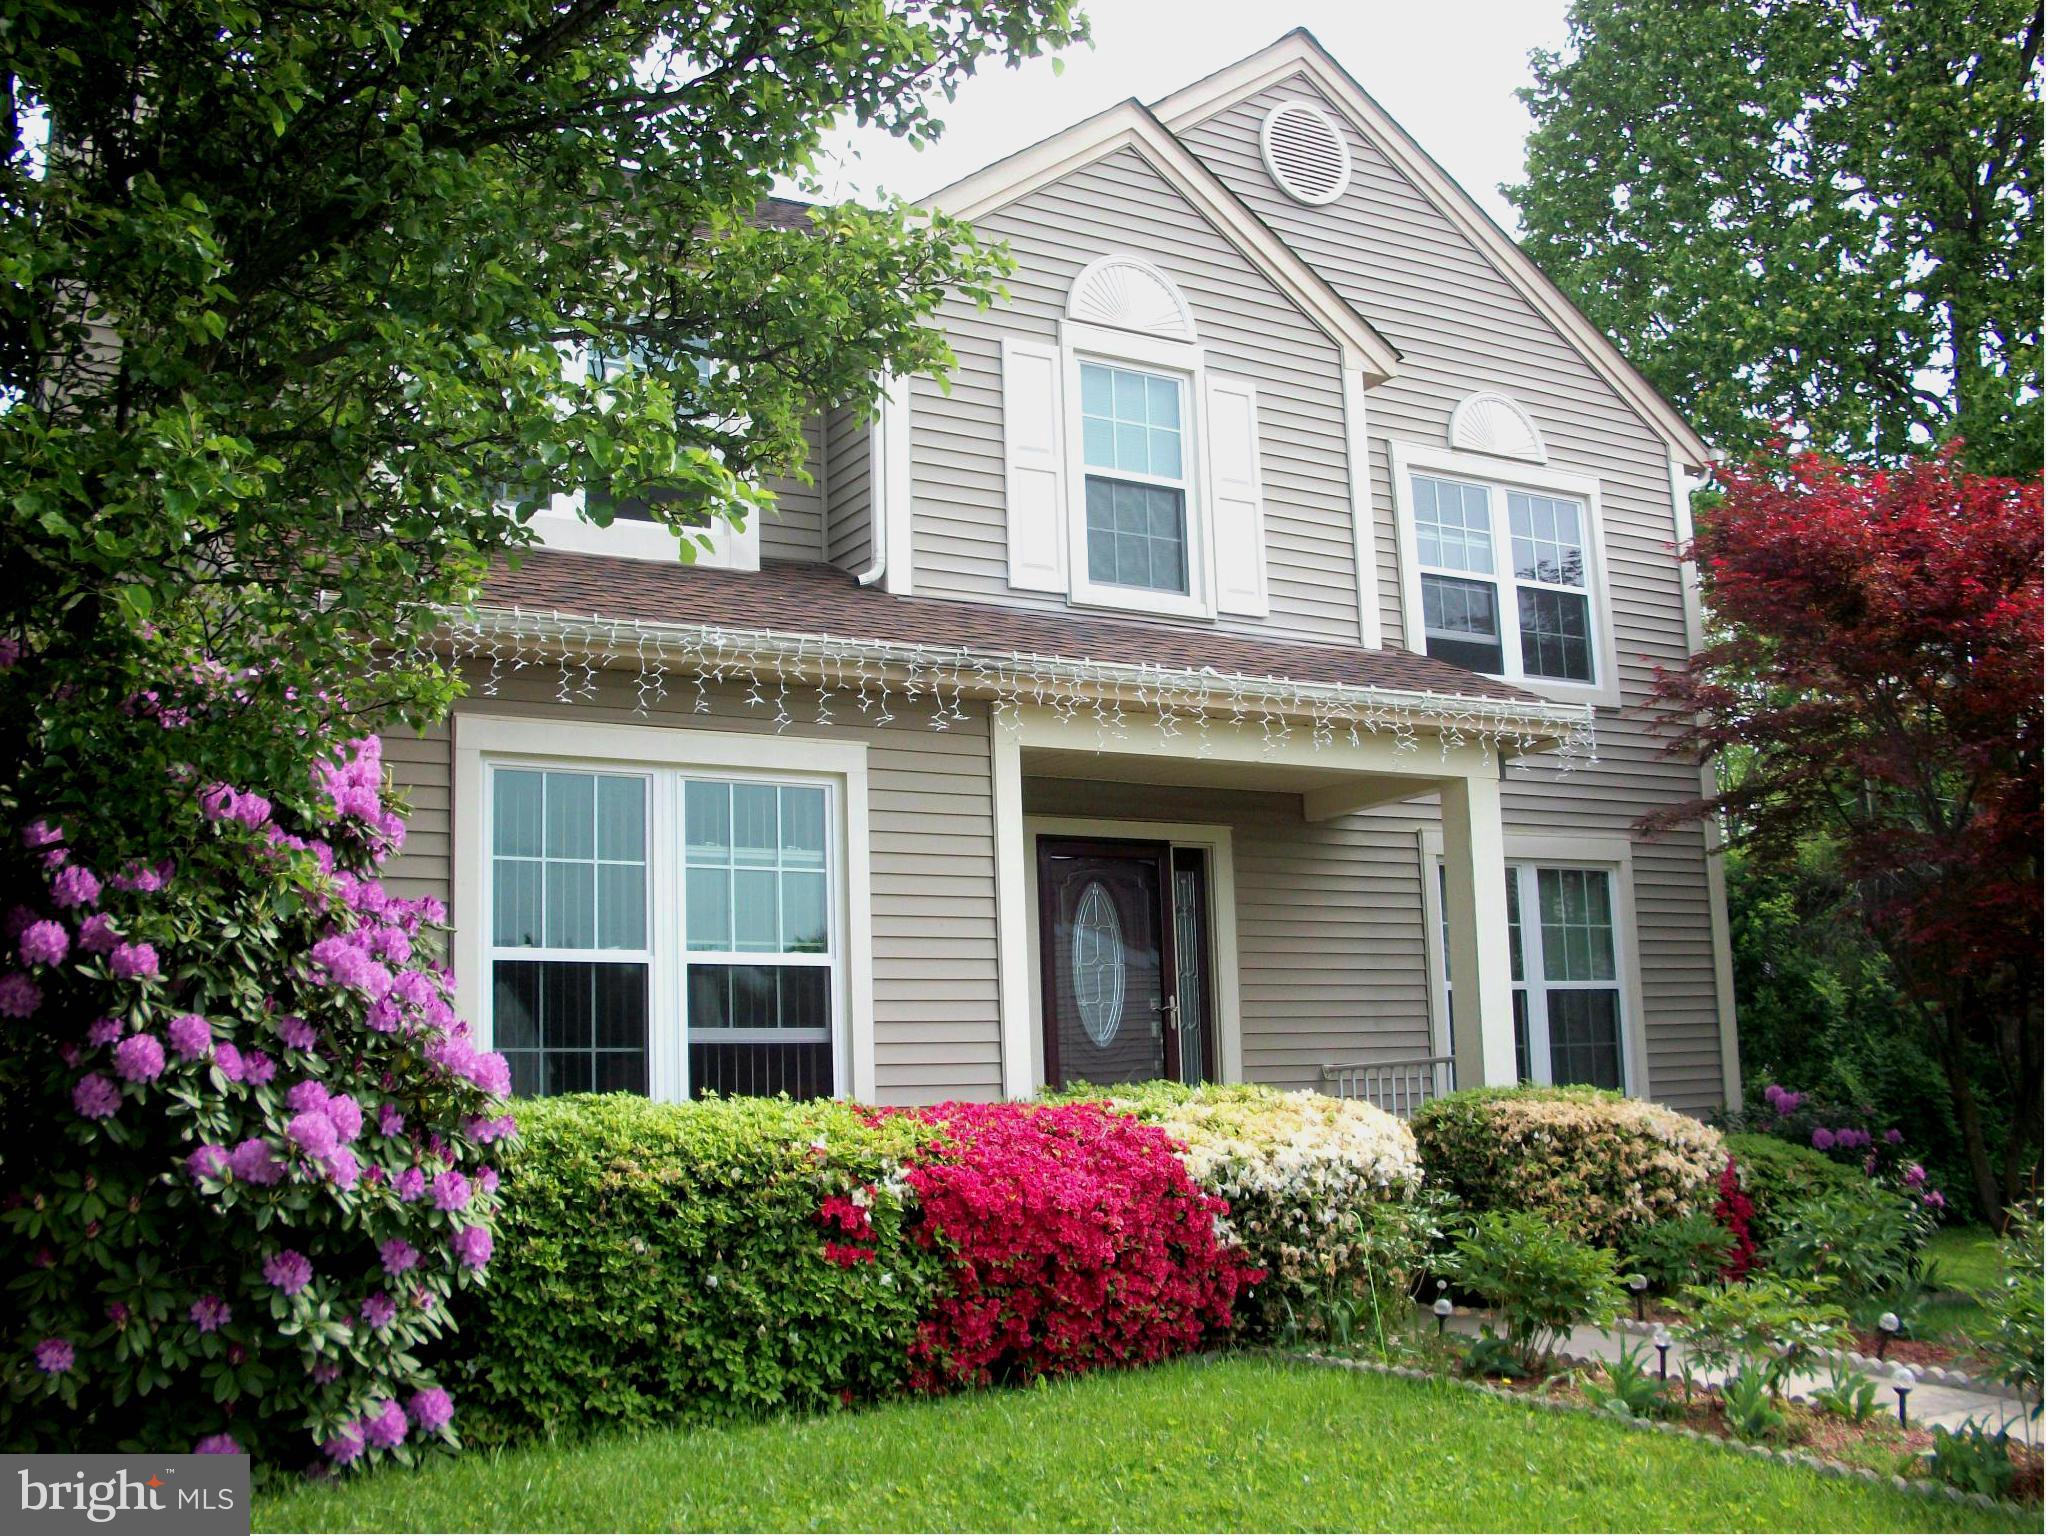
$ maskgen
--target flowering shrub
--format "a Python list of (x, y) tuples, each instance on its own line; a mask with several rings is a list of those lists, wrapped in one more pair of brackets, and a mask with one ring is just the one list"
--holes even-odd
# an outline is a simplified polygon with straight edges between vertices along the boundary
[(1413, 1202), (1422, 1175), (1414, 1138), (1404, 1122), (1363, 1101), (1249, 1085), (1210, 1085), (1194, 1088), (1163, 1082), (1104, 1090), (1076, 1087), (1066, 1098), (1107, 1098), (1110, 1105), (1162, 1129), (1183, 1149), (1180, 1156), (1197, 1185), (1228, 1203), (1228, 1230), (1265, 1278), (1246, 1293), (1238, 1308), (1240, 1330), (1266, 1336), (1291, 1325), (1313, 1333), (1320, 1310), (1333, 1293), (1357, 1299), (1373, 1288), (1384, 1307), (1403, 1297), (1424, 1258), (1428, 1231)]
[(921, 1206), (919, 1240), (949, 1253), (952, 1273), (912, 1346), (913, 1384), (925, 1390), (1152, 1362), (1196, 1347), (1207, 1334), (1229, 1329), (1236, 1294), (1258, 1274), (1243, 1263), (1219, 1226), (1225, 1203), (1199, 1190), (1163, 1131), (1094, 1104), (946, 1104), (912, 1114), (945, 1135), (906, 1176)]
[(912, 1346), (951, 1265), (944, 1251), (913, 1239), (906, 1165), (941, 1137), (938, 1129), (908, 1115), (881, 1115), (843, 1102), (737, 1098), (662, 1105), (629, 1094), (520, 1102), (520, 1142), (503, 1167), (505, 1206), (489, 1285), (459, 1299), (462, 1349), (448, 1367), (463, 1384), (467, 1439), (493, 1442), (602, 1425), (636, 1428), (687, 1418), (812, 1409), (886, 1395), (907, 1384)]
[(1489, 1088), (1463, 1091), (1426, 1103), (1411, 1121), (1427, 1181), (1475, 1211), (1526, 1210), (1547, 1217), (1575, 1239), (1626, 1250), (1633, 1228), (1711, 1207), (1726, 1155), (1719, 1134), (1694, 1119), (1651, 1103), (1587, 1088)]
[(1757, 1246), (1752, 1230), (1755, 1204), (1744, 1189), (1736, 1157), (1730, 1152), (1719, 1179), (1717, 1198), (1712, 1213), (1714, 1221), (1727, 1233), (1728, 1245), (1726, 1260), (1718, 1275), (1724, 1281), (1739, 1281), (1747, 1275), (1756, 1262)]
[(433, 953), (439, 903), (391, 900), (374, 875), (404, 834), (371, 738), (318, 757), (311, 782), (256, 790), (187, 781), (156, 836), (162, 859), (96, 864), (90, 829), (35, 819), (8, 858), (17, 903), (0, 926), (8, 952), (0, 983), (0, 1109), (7, 1146), (37, 1149), (13, 1163), (0, 1205), (8, 1236), (0, 1271), (10, 1302), (0, 1377), (0, 1440), (13, 1449), (246, 1449), (263, 1462), (344, 1464), (454, 1441), (454, 1402), (418, 1358), (448, 1327), (450, 1296), (475, 1281), (491, 1256), (506, 1073), (502, 1058), (479, 1052), (449, 1006), (449, 976)]

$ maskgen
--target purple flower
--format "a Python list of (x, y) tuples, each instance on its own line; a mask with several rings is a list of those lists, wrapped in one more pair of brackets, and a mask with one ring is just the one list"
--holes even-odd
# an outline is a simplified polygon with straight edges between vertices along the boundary
[(118, 943), (111, 952), (110, 967), (113, 976), (119, 979), (154, 979), (161, 975), (158, 954), (151, 943)]
[(286, 1094), (286, 1106), (297, 1112), (324, 1112), (328, 1102), (328, 1093), (324, 1086), (315, 1080), (307, 1079), (293, 1084)]
[(240, 1050), (230, 1041), (221, 1041), (215, 1046), (214, 1059), (216, 1067), (228, 1081), (239, 1082), (243, 1080), (243, 1065)]
[(507, 1138), (515, 1134), (517, 1127), (516, 1119), (511, 1113), (495, 1117), (472, 1117), (466, 1124), (466, 1132), (472, 1140), (485, 1145)]
[(1937, 1210), (1945, 1208), (1946, 1204), (1945, 1196), (1938, 1190), (1930, 1190), (1921, 1196), (1921, 1201), (1924, 1207)]
[(1894, 1127), (1885, 1131), (1884, 1139), (1888, 1145), (1900, 1145), (1904, 1139), (1901, 1131)]
[(430, 1433), (440, 1430), (452, 1420), (453, 1406), (451, 1397), (444, 1389), (433, 1387), (416, 1392), (408, 1405), (410, 1417), (419, 1430)]
[(322, 1448), (325, 1454), (338, 1466), (349, 1465), (362, 1454), (364, 1447), (363, 1437), (356, 1427), (350, 1426), (325, 1442)]
[(152, 866), (138, 860), (132, 860), (112, 879), (116, 889), (139, 894), (148, 894), (163, 889), (175, 866), (168, 860)]
[(230, 1321), (232, 1313), (229, 1305), (217, 1295), (202, 1295), (191, 1306), (187, 1314), (199, 1333), (205, 1334), (216, 1332)]
[(478, 1169), (477, 1184), (486, 1195), (494, 1195), (499, 1188), (500, 1178), (494, 1167), (485, 1165)]
[(331, 1181), (342, 1190), (352, 1189), (361, 1175), (361, 1165), (354, 1153), (345, 1147), (339, 1147), (321, 1158), (322, 1165)]
[(60, 870), (52, 885), (52, 901), (61, 908), (90, 907), (96, 904), (101, 894), (101, 882), (91, 871), (80, 865), (70, 864)]
[(366, 1298), (361, 1309), (361, 1315), (364, 1322), (373, 1328), (386, 1328), (397, 1318), (397, 1306), (388, 1295), (378, 1291)]
[(338, 1379), (340, 1375), (340, 1366), (333, 1362), (322, 1362), (313, 1366), (308, 1373), (311, 1380), (317, 1385), (326, 1385)]
[(313, 1026), (299, 1016), (287, 1015), (277, 1021), (276, 1030), (287, 1046), (299, 1050), (311, 1050), (316, 1042), (317, 1036)]
[(263, 1278), (287, 1296), (295, 1295), (309, 1284), (313, 1276), (313, 1266), (305, 1256), (293, 1250), (284, 1250), (267, 1258), (263, 1265)]
[(118, 1328), (125, 1327), (130, 1317), (130, 1310), (123, 1302), (115, 1301), (108, 1304), (106, 1308), (106, 1314), (110, 1322)]
[(236, 798), (230, 814), (235, 820), (252, 829), (260, 829), (270, 820), (272, 809), (271, 803), (263, 797), (254, 793), (244, 793)]
[(1823, 1151), (1831, 1150), (1836, 1145), (1836, 1137), (1833, 1131), (1824, 1127), (1816, 1127), (1813, 1131), (1811, 1137), (1811, 1144), (1815, 1149)]
[(401, 1239), (389, 1239), (378, 1245), (384, 1271), (394, 1277), (401, 1275), (415, 1267), (419, 1260), (419, 1253), (412, 1245)]
[(95, 1047), (109, 1045), (121, 1038), (125, 1031), (125, 1027), (120, 1020), (110, 1017), (103, 1017), (94, 1021), (89, 1027), (87, 1033), (88, 1042)]
[(21, 834), (21, 840), (25, 850), (34, 851), (63, 843), (65, 835), (61, 825), (54, 825), (45, 819), (38, 819), (24, 827)]
[(260, 1086), (269, 1082), (275, 1073), (275, 1063), (262, 1051), (253, 1049), (241, 1054), (241, 1081), (254, 1086)]
[(1910, 1187), (1917, 1187), (1925, 1183), (1928, 1176), (1923, 1166), (1916, 1163), (1908, 1166), (1903, 1175), (1905, 1183)]
[(186, 1014), (175, 1017), (167, 1027), (166, 1034), (169, 1043), (180, 1059), (190, 1061), (204, 1056), (212, 1045), (212, 1029), (208, 1020), (198, 1014)]
[(346, 1094), (337, 1094), (329, 1097), (324, 1111), (342, 1142), (351, 1143), (361, 1135), (363, 1119), (361, 1108), (355, 1098)]
[(489, 1228), (479, 1225), (471, 1225), (457, 1229), (450, 1241), (451, 1249), (460, 1264), (472, 1270), (481, 1270), (488, 1262), (493, 1252), (493, 1239)]
[(21, 653), (21, 645), (19, 640), (12, 636), (0, 636), (0, 671), (10, 670), (18, 663)]
[(46, 1338), (36, 1345), (33, 1352), (34, 1361), (38, 1369), (48, 1375), (62, 1375), (71, 1371), (75, 1363), (75, 1352), (71, 1342), (61, 1338)]
[(373, 1412), (360, 1422), (360, 1427), (369, 1445), (387, 1449), (397, 1446), (406, 1436), (408, 1425), (406, 1415), (395, 1400), (385, 1399), (373, 1406)]
[(70, 939), (62, 923), (51, 920), (33, 922), (22, 934), (19, 941), (19, 954), (23, 964), (53, 966), (61, 964), (69, 951)]
[(396, 1137), (403, 1133), (404, 1119), (402, 1114), (394, 1103), (387, 1102), (379, 1106), (377, 1120), (379, 1133), (386, 1137)]
[(422, 1170), (416, 1166), (408, 1166), (393, 1178), (393, 1190), (402, 1201), (410, 1202), (418, 1199), (425, 1193), (426, 1179)]
[(101, 1073), (91, 1073), (80, 1079), (73, 1089), (72, 1098), (75, 1109), (83, 1117), (94, 1120), (103, 1120), (112, 1116), (120, 1105), (120, 1091), (113, 1081)]
[(202, 814), (206, 820), (216, 822), (228, 819), (234, 814), (237, 797), (235, 790), (223, 782), (207, 785), (199, 794), (198, 803)]
[(77, 946), (81, 952), (91, 954), (103, 954), (112, 950), (120, 941), (119, 935), (110, 918), (102, 913), (93, 913), (80, 924), (77, 937)]
[(209, 1143), (196, 1148), (186, 1159), (186, 1166), (189, 1176), (196, 1182), (206, 1179), (219, 1179), (225, 1177), (230, 1167), (229, 1154), (224, 1145)]
[(194, 1444), (193, 1454), (218, 1454), (233, 1455), (242, 1453), (242, 1448), (229, 1433), (222, 1432), (203, 1437)]
[(315, 1158), (322, 1158), (333, 1152), (340, 1143), (332, 1124), (325, 1114), (317, 1110), (306, 1110), (292, 1117), (286, 1128), (287, 1138), (309, 1156)]
[(116, 1070), (123, 1079), (132, 1082), (149, 1082), (161, 1075), (165, 1065), (165, 1057), (161, 1043), (153, 1036), (145, 1033), (127, 1036), (115, 1046), (113, 1054)]
[(468, 1180), (458, 1171), (451, 1169), (437, 1175), (432, 1182), (432, 1195), (435, 1208), (448, 1211), (463, 1210), (469, 1203), (471, 1192)]
[(253, 1185), (264, 1186), (276, 1185), (283, 1178), (285, 1170), (266, 1140), (259, 1137), (251, 1137), (238, 1144), (230, 1155), (230, 1168), (236, 1178)]
[(0, 977), (0, 1017), (27, 1018), (35, 1013), (42, 1001), (42, 990), (28, 975), (18, 972), (12, 972)]

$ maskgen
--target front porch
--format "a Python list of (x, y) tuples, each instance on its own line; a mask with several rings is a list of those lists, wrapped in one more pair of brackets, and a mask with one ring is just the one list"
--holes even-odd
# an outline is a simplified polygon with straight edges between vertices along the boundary
[[(1301, 731), (1106, 729), (1093, 717), (1027, 709), (992, 735), (1005, 1092), (1022, 1096), (1048, 1084), (1155, 1077), (1259, 1081), (1368, 1098), (1399, 1114), (1460, 1084), (1510, 1083), (1518, 1076), (1498, 752), (1492, 745), (1383, 734), (1336, 742)], [(1451, 1010), (1439, 980), (1448, 970), (1449, 992), (1476, 1005)], [(1427, 886), (1441, 859), (1443, 904)]]

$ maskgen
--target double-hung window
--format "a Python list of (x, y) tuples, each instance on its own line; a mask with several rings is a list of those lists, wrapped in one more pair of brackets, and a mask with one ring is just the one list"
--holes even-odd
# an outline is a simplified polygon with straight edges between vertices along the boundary
[(1083, 360), (1079, 366), (1085, 495), (1087, 577), (1091, 584), (1179, 595), (1190, 594), (1189, 479), (1184, 423), (1183, 381), (1176, 377)]
[[(1626, 1088), (1625, 1026), (1613, 871), (1602, 867), (1572, 867), (1539, 863), (1509, 863), (1506, 872), (1509, 959), (1517, 1078), (1543, 1084), (1583, 1084), (1614, 1089)], [(1456, 1008), (1448, 977), (1450, 934), (1445, 875), (1438, 865), (1443, 971), (1439, 978), (1448, 1020)]]
[(1395, 469), (1410, 604), (1409, 644), (1432, 656), (1518, 683), (1563, 686), (1572, 697), (1612, 703), (1612, 660), (1598, 588), (1597, 498), (1591, 484), (1545, 471), (1529, 471), (1527, 484), (1463, 455), (1424, 454), (1396, 444)]
[(837, 1088), (837, 1038), (843, 983), (837, 790), (830, 781), (657, 770), (632, 772), (489, 764), (489, 899), (490, 1032), (511, 1067), (515, 1094), (585, 1091), (829, 1095)]

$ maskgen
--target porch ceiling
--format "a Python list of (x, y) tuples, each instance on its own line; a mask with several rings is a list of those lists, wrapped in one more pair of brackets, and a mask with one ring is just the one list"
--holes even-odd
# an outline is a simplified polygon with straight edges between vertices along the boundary
[(1024, 747), (1019, 754), (1023, 778), (1051, 778), (1301, 795), (1305, 817), (1312, 820), (1435, 792), (1441, 786), (1441, 777), (1376, 773), (1327, 765), (1280, 762), (1234, 762), (1213, 758), (1117, 752), (1112, 744), (1102, 750)]

